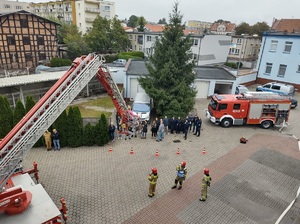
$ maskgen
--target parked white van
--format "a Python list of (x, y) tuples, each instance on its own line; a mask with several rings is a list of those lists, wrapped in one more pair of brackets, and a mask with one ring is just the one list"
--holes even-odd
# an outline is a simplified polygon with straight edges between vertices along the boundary
[(132, 108), (132, 112), (133, 110), (142, 120), (146, 120), (149, 121), (150, 119), (151, 105), (151, 101), (149, 96), (145, 93), (138, 92), (135, 97), (134, 100)]
[(287, 95), (291, 96), (294, 95), (295, 91), (295, 87), (291, 85), (287, 84), (274, 82), (270, 82), (256, 88), (256, 91), (271, 92), (277, 93), (283, 95)]

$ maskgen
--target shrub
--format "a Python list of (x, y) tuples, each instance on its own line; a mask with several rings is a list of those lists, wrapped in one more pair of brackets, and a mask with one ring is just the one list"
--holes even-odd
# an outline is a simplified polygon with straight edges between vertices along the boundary
[(50, 66), (53, 67), (69, 66), (73, 63), (72, 62), (70, 59), (56, 58), (52, 58), (50, 61)]
[(94, 125), (93, 127), (89, 122), (85, 127), (84, 129), (83, 138), (83, 144), (86, 146), (94, 146), (92, 145), (96, 144), (95, 129)]

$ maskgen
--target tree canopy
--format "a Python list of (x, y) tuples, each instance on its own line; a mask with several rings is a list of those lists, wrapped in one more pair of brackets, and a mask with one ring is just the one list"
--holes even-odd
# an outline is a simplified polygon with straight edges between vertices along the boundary
[(99, 16), (94, 20), (92, 30), (86, 34), (85, 39), (88, 45), (92, 51), (102, 53), (115, 52), (119, 52), (127, 49), (130, 43), (124, 29), (122, 28), (121, 23), (116, 17), (112, 20), (108, 20), (105, 18)]
[(182, 23), (182, 16), (179, 11), (178, 6), (178, 2), (176, 2), (173, 7), (173, 11), (169, 16), (169, 24), (167, 24), (162, 37), (156, 41), (154, 48), (155, 54), (149, 58), (151, 63), (146, 63), (149, 75), (139, 78), (139, 82), (149, 96), (153, 99), (155, 108), (158, 115), (177, 116), (186, 116), (188, 112), (192, 110), (194, 103), (194, 99), (196, 92), (192, 85), (194, 81), (195, 77), (193, 70), (194, 66), (194, 63), (189, 56), (190, 52), (190, 48), (192, 44), (190, 36), (185, 37), (183, 32), (185, 27)]
[(264, 32), (269, 30), (269, 27), (266, 22), (258, 22), (252, 26), (245, 22), (244, 22), (240, 24), (235, 28), (235, 30), (237, 35), (246, 34), (252, 35), (256, 34), (261, 37), (262, 37), (263, 33)]
[(138, 21), (138, 17), (134, 15), (130, 16), (130, 17), (127, 23), (127, 26), (132, 27), (136, 27), (137, 21)]
[(163, 19), (159, 19), (158, 24), (167, 24), (166, 18), (161, 18)]
[(142, 16), (138, 18), (137, 25), (137, 30), (140, 32), (144, 32), (145, 31), (145, 27), (146, 23), (147, 23), (145, 18)]

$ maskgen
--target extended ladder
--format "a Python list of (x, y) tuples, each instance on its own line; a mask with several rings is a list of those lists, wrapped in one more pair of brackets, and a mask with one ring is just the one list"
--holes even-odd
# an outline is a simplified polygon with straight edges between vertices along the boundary
[(118, 87), (113, 80), (109, 70), (106, 66), (102, 65), (99, 69), (97, 76), (98, 79), (103, 85), (107, 91), (109, 96), (110, 96), (116, 108), (118, 113), (121, 115), (122, 119), (122, 123), (126, 124), (126, 129), (124, 134), (129, 135), (137, 135), (137, 132), (140, 126), (140, 120), (138, 116), (133, 114), (133, 112), (129, 110), (120, 92)]
[(58, 117), (75, 98), (88, 83), (97, 72), (100, 66), (104, 63), (104, 59), (100, 56), (94, 53), (74, 60), (73, 64), (63, 77), (58, 80), (54, 85), (37, 103), (25, 116), (8, 134), (0, 143), (0, 192), (2, 192), (8, 180), (16, 171), (19, 167), (23, 159), (26, 154), (38, 140), (44, 132)]

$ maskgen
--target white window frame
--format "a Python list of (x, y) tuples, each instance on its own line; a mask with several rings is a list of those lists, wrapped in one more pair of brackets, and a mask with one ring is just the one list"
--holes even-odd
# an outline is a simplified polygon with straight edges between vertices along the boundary
[(285, 42), (284, 53), (290, 53), (291, 51), (293, 42), (289, 41), (287, 41)]
[(147, 41), (149, 41), (147, 42), (152, 41), (152, 36), (147, 36)]
[(237, 44), (241, 44), (241, 38), (238, 38), (237, 40)]
[(285, 75), (287, 67), (287, 65), (281, 64), (279, 66), (277, 77), (282, 77), (282, 79)]
[(268, 51), (272, 52), (276, 52), (278, 44), (278, 41), (276, 40), (271, 40), (270, 50)]
[(264, 74), (269, 75), (271, 74), (273, 63), (268, 63), (267, 61), (265, 70)]

